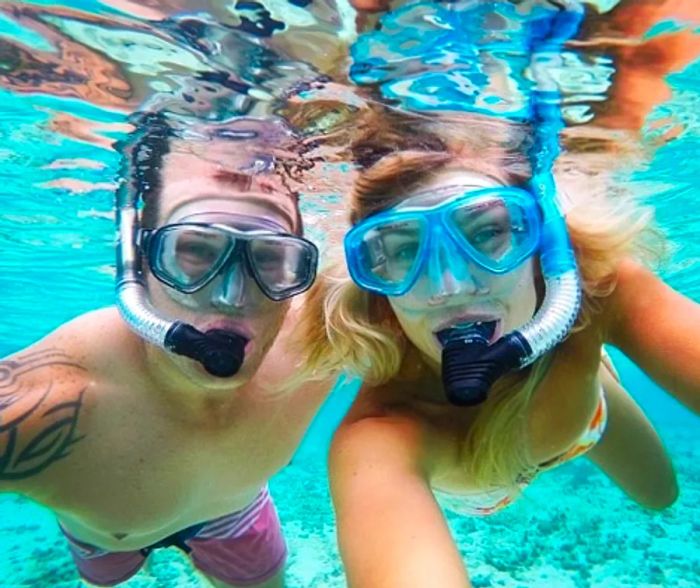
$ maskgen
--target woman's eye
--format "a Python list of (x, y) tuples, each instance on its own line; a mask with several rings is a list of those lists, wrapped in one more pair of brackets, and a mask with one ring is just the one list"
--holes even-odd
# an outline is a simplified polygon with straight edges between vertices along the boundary
[(473, 242), (477, 244), (482, 244), (496, 238), (504, 232), (499, 228), (493, 227), (483, 229), (474, 234), (472, 238)]
[(494, 248), (501, 246), (509, 237), (509, 233), (508, 229), (500, 225), (489, 225), (478, 230), (472, 233), (470, 240), (475, 246), (478, 246), (483, 249)]
[(416, 255), (417, 247), (415, 244), (408, 244), (394, 249), (391, 256), (394, 260), (399, 261), (409, 261), (413, 259)]

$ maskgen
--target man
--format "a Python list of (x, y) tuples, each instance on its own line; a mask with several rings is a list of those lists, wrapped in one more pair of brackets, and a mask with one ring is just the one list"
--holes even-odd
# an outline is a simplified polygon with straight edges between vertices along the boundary
[(163, 116), (150, 116), (130, 149), (132, 183), (128, 187), (145, 200), (141, 218), (146, 229), (134, 229), (143, 286), (149, 317), (184, 325), (205, 339), (224, 333), (221, 370), (143, 339), (133, 305), (120, 300), (125, 320), (115, 306), (82, 315), (0, 364), (0, 490), (20, 493), (52, 509), (57, 515), (82, 577), (97, 585), (115, 585), (136, 574), (154, 547), (179, 546), (215, 586), (282, 587), (286, 551), (275, 509), (265, 487), (268, 479), (287, 463), (330, 387), (328, 382), (289, 386), (300, 359), (291, 337), (302, 297), (291, 298), (310, 286), (315, 274), (316, 248), (303, 238), (298, 202), (273, 152), (285, 136), (279, 125), (253, 119), (197, 127), (188, 139), (176, 138)]

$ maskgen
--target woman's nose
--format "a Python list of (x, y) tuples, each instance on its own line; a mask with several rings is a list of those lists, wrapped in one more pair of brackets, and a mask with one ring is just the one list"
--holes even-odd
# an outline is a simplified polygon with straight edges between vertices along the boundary
[(430, 291), (431, 296), (445, 297), (460, 294), (476, 294), (481, 288), (473, 273), (473, 264), (460, 252), (440, 242), (431, 253), (429, 265)]

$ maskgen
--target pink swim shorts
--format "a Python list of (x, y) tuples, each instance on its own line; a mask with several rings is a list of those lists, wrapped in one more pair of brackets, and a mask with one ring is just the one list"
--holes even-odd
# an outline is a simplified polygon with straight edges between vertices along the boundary
[(286, 547), (281, 531), (280, 522), (269, 492), (265, 487), (249, 506), (241, 510), (183, 530), (166, 538), (154, 545), (140, 550), (120, 552), (111, 552), (75, 539), (64, 530), (72, 554), (81, 576), (90, 583), (102, 586), (112, 586), (125, 581), (137, 573), (152, 550), (160, 547), (177, 546), (188, 554), (195, 567), (207, 575), (234, 586), (253, 586), (263, 582), (275, 575), (284, 565), (286, 557)]

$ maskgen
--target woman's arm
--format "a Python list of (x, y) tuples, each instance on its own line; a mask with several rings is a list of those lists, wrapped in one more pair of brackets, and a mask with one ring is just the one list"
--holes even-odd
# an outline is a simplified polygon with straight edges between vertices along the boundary
[(431, 585), (446, 588), (463, 588), (471, 586), (465, 567), (441, 512), (432, 494), (423, 462), (424, 435), (421, 424), (408, 417), (372, 417), (341, 425), (334, 438), (331, 448), (329, 469), (333, 499), (336, 511), (340, 552), (347, 571), (348, 585), (352, 588), (424, 588)]
[(626, 261), (619, 267), (617, 287), (606, 303), (605, 310), (606, 334), (608, 342), (622, 350), (662, 387), (696, 413), (700, 415), (700, 305), (673, 290), (650, 271), (633, 261)]
[(612, 367), (606, 364), (604, 359), (600, 374), (607, 404), (608, 414), (607, 424), (602, 438), (586, 455), (631, 498), (639, 504), (651, 509), (658, 510), (668, 507), (676, 500), (678, 493), (676, 478), (671, 461), (657, 433), (640, 408), (618, 381)]

